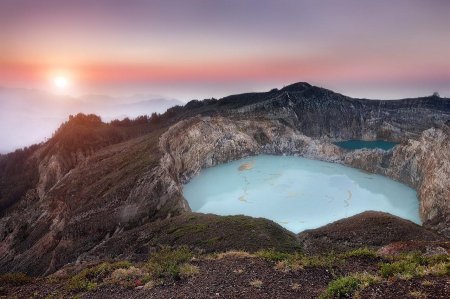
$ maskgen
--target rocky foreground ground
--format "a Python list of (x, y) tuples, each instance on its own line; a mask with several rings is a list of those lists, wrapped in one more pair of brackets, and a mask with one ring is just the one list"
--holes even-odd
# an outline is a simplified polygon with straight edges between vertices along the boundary
[(227, 217), (190, 213), (130, 230), (127, 234), (128, 238), (113, 237), (79, 260), (46, 277), (34, 278), (18, 273), (11, 273), (0, 276), (1, 287), (0, 294), (4, 298), (349, 298), (450, 298), (450, 243), (447, 239), (413, 223), (385, 213), (375, 212), (365, 212), (317, 229), (307, 231), (294, 235), (271, 221), (242, 216), (231, 216)]
[(50, 277), (30, 280), (11, 277), (9, 281), (5, 281), (1, 294), (8, 298), (208, 298), (339, 298), (343, 297), (360, 298), (448, 298), (450, 294), (450, 260), (447, 254), (438, 254), (431, 256), (417, 253), (386, 255), (367, 249), (360, 249), (341, 254), (310, 256), (298, 254), (287, 254), (271, 250), (259, 251), (253, 254), (241, 251), (233, 251), (212, 255), (196, 256), (185, 248), (173, 250), (164, 249), (152, 257), (145, 263), (132, 264), (127, 262), (105, 263), (88, 267), (83, 270), (66, 269)]

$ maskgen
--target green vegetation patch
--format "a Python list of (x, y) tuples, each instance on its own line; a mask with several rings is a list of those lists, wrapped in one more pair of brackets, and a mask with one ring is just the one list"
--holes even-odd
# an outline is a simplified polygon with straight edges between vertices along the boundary
[(66, 287), (69, 291), (73, 291), (77, 292), (84, 291), (90, 291), (96, 289), (99, 283), (100, 283), (114, 271), (117, 269), (127, 269), (131, 267), (131, 263), (127, 261), (118, 261), (120, 262), (110, 263), (105, 262), (93, 267), (87, 268), (83, 270), (71, 278), (70, 278)]
[(375, 250), (367, 248), (360, 248), (340, 254), (340, 256), (344, 258), (357, 257), (361, 257), (374, 258), (378, 257), (378, 256)]
[(374, 251), (366, 249), (360, 249), (345, 253), (337, 254), (332, 253), (324, 255), (314, 255), (312, 256), (303, 254), (299, 252), (291, 253), (285, 253), (271, 249), (269, 250), (261, 250), (255, 253), (255, 256), (265, 259), (265, 260), (277, 263), (276, 268), (283, 271), (302, 269), (306, 267), (319, 267), (330, 268), (337, 265), (337, 264), (345, 262), (345, 259), (352, 257), (368, 257), (372, 258), (377, 256)]
[(419, 252), (412, 252), (414, 253), (403, 254), (391, 257), (391, 261), (380, 265), (380, 275), (385, 278), (395, 277), (399, 278), (406, 279), (428, 275), (442, 276), (450, 274), (450, 257), (446, 255), (425, 256)]
[(180, 266), (179, 274), (181, 278), (188, 278), (197, 275), (200, 271), (199, 267), (196, 266), (188, 263), (185, 263)]
[(406, 261), (398, 261), (390, 263), (382, 263), (380, 270), (380, 275), (385, 278), (396, 276), (404, 278), (410, 278), (414, 277), (421, 276), (423, 272), (423, 267), (418, 264), (414, 262), (404, 260)]
[(156, 278), (172, 278), (177, 280), (183, 277), (183, 270), (188, 270), (188, 266), (185, 265), (193, 258), (194, 254), (186, 247), (181, 247), (176, 249), (172, 249), (165, 247), (158, 252), (152, 255), (148, 261), (146, 265), (146, 269)]
[(172, 249), (168, 247), (164, 247), (159, 251), (151, 255), (148, 261), (143, 264), (133, 265), (127, 261), (123, 261), (112, 263), (102, 263), (98, 265), (84, 269), (69, 279), (66, 286), (67, 290), (75, 293), (95, 290), (98, 287), (105, 284), (110, 284), (120, 286), (126, 288), (133, 288), (139, 286), (149, 289), (161, 284), (168, 278), (177, 280), (184, 279), (197, 275), (200, 270), (197, 266), (187, 263), (195, 256), (187, 247), (183, 247)]
[(337, 278), (331, 281), (328, 286), (324, 293), (320, 297), (321, 299), (332, 298), (346, 298), (351, 296), (357, 291), (359, 291), (371, 285), (379, 282), (380, 278), (376, 276), (371, 275), (367, 273), (357, 273), (346, 276)]
[(277, 251), (273, 249), (265, 250), (261, 250), (255, 253), (255, 256), (262, 258), (269, 261), (277, 263), (277, 268), (284, 271), (300, 269), (307, 267), (321, 267), (330, 268), (340, 263), (344, 263), (346, 258), (357, 257), (374, 258), (378, 257), (375, 251), (367, 248), (360, 248), (362, 249), (357, 249), (347, 252), (338, 254), (332, 253), (324, 255), (316, 255), (312, 256), (303, 254), (298, 252), (294, 253), (286, 253)]

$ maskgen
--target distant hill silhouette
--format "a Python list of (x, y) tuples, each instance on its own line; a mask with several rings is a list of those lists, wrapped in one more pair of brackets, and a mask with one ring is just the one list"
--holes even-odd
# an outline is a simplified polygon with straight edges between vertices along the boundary
[(149, 115), (154, 112), (161, 113), (173, 106), (184, 104), (178, 100), (149, 95), (136, 95), (128, 97), (113, 97), (102, 95), (89, 95), (77, 98), (68, 96), (56, 95), (37, 90), (17, 89), (0, 88), (0, 141), (0, 153), (10, 152), (17, 148), (40, 142), (51, 135), (61, 123), (67, 119), (70, 114), (85, 113), (94, 113), (102, 117), (104, 121), (125, 117), (134, 118), (140, 115)]

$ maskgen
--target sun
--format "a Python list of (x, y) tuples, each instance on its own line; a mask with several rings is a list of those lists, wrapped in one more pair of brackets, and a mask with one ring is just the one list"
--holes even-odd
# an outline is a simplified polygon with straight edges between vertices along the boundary
[(61, 91), (67, 90), (70, 85), (70, 81), (69, 80), (66, 76), (61, 76), (61, 75), (53, 78), (53, 84), (55, 88)]

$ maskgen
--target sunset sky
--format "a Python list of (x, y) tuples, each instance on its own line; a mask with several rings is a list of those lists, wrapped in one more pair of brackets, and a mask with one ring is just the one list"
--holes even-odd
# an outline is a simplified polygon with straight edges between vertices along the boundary
[(149, 93), (172, 97), (185, 101), (195, 98), (218, 97), (232, 93), (270, 89), (299, 81), (305, 81), (353, 96), (380, 98), (390, 98), (425, 95), (437, 91), (450, 97), (450, 1), (444, 0), (341, 0), (305, 0), (279, 1), (251, 0), (204, 1), (84, 0), (65, 1), (57, 0), (0, 0), (0, 86), (47, 90), (64, 89), (65, 93), (76, 96), (95, 93), (118, 95)]

